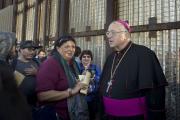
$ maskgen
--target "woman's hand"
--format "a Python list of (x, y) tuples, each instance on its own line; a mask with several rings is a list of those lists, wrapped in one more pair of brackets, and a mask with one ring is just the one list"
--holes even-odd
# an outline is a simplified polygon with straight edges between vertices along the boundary
[(77, 82), (77, 83), (73, 89), (72, 90), (72, 95), (74, 95), (78, 93), (80, 93), (78, 92), (82, 89), (85, 89), (89, 86), (85, 84), (80, 82)]

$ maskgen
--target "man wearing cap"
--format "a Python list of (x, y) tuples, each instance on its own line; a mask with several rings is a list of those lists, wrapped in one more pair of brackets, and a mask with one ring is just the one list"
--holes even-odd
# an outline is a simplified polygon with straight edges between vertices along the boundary
[(101, 120), (105, 119), (108, 120), (165, 120), (165, 87), (167, 84), (163, 71), (157, 58), (154, 52), (148, 48), (144, 46), (133, 43), (130, 39), (130, 35), (131, 29), (127, 22), (123, 20), (118, 20), (111, 23), (106, 34), (110, 47), (114, 49), (114, 51), (108, 57), (105, 63), (104, 67), (100, 81), (100, 87), (99, 91), (100, 95), (100, 102)]
[(15, 72), (15, 76), (19, 87), (21, 92), (26, 96), (28, 104), (31, 106), (35, 106), (36, 105), (36, 101), (37, 99), (35, 91), (36, 75), (38, 68), (38, 62), (33, 59), (35, 55), (35, 50), (39, 48), (39, 46), (35, 45), (36, 44), (32, 41), (28, 40), (26, 41), (22, 41), (20, 44), (19, 52), (17, 60), (14, 60), (12, 65), (14, 68)]

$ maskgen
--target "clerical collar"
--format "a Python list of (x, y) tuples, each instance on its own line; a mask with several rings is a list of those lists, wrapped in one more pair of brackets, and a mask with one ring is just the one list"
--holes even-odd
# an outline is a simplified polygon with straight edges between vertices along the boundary
[(116, 54), (122, 54), (128, 49), (132, 42), (130, 41), (129, 41), (125, 48), (119, 51), (116, 51)]

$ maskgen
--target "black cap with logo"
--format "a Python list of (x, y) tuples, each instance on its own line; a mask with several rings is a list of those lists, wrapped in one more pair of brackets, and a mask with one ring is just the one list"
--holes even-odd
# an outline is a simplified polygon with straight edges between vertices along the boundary
[(27, 40), (25, 41), (21, 41), (20, 45), (20, 49), (31, 48), (38, 49), (42, 47), (43, 46), (39, 46), (32, 41), (31, 40)]

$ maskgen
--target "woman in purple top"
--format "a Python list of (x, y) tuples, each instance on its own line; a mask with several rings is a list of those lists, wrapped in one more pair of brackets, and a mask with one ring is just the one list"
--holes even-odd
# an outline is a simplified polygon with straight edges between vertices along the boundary
[(38, 99), (44, 104), (50, 104), (54, 106), (59, 116), (64, 120), (89, 120), (88, 115), (88, 111), (87, 104), (85, 100), (85, 96), (79, 93), (80, 89), (87, 87), (83, 84), (77, 81), (79, 73), (76, 62), (75, 61), (73, 56), (74, 56), (75, 49), (76, 43), (74, 39), (70, 36), (62, 36), (55, 42), (54, 51), (50, 57), (45, 61), (42, 64), (37, 75), (37, 85)]

